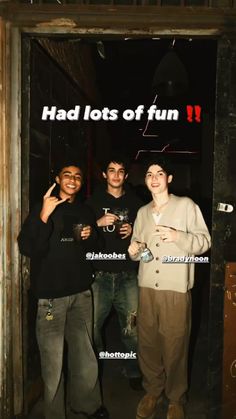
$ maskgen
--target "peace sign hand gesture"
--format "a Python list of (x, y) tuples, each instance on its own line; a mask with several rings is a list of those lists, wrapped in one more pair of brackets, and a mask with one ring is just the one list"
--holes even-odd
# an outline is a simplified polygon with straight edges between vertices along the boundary
[(40, 215), (41, 220), (45, 223), (47, 223), (49, 217), (58, 205), (59, 205), (67, 200), (67, 198), (61, 199), (60, 200), (56, 197), (55, 196), (51, 196), (52, 190), (55, 188), (56, 184), (55, 182), (48, 190), (45, 194), (43, 198), (43, 205), (41, 210)]

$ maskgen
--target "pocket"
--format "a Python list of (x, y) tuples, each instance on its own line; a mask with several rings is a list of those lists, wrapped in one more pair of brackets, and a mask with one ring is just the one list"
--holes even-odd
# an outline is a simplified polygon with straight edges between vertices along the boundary
[(87, 290), (82, 293), (86, 298), (90, 298), (91, 296), (91, 290)]
[(38, 308), (42, 307), (46, 307), (46, 309), (49, 305), (49, 302), (54, 300), (50, 299), (52, 300), (48, 299), (39, 299), (38, 302)]
[(137, 282), (137, 276), (136, 272), (132, 271), (125, 271), (124, 273), (124, 271), (121, 273), (122, 279), (129, 281)]
[(38, 304), (37, 317), (38, 321), (42, 321), (44, 319), (48, 320), (52, 320), (54, 317), (54, 300), (52, 299), (40, 299), (38, 300)]
[(104, 276), (104, 273), (101, 271), (96, 271), (95, 274), (95, 281), (98, 280)]

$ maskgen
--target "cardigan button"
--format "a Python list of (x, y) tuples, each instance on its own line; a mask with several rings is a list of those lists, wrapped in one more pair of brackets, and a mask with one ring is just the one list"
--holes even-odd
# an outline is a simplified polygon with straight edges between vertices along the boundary
[(156, 273), (159, 273), (159, 270), (156, 270)]
[(159, 257), (154, 258), (157, 260), (159, 260)]
[(156, 246), (159, 247), (161, 245), (158, 243), (156, 243)]
[(155, 283), (155, 287), (158, 287), (160, 285), (157, 283)]

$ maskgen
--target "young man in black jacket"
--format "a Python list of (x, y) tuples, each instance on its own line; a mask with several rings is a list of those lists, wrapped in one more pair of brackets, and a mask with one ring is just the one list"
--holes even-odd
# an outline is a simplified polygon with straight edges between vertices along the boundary
[[(138, 197), (132, 192), (131, 188), (125, 187), (125, 181), (128, 175), (127, 168), (127, 164), (123, 156), (116, 155), (111, 157), (105, 164), (103, 170), (103, 176), (106, 181), (106, 186), (95, 192), (87, 202), (87, 203), (95, 212), (98, 227), (105, 241), (105, 247), (102, 254), (98, 255), (99, 259), (93, 261), (96, 272), (95, 275), (95, 280), (92, 286), (94, 298), (94, 336), (95, 342), (98, 352), (102, 351), (103, 347), (101, 337), (101, 329), (113, 305), (117, 312), (121, 329), (121, 336), (125, 351), (131, 354), (136, 353), (137, 349), (136, 317), (138, 300), (137, 271), (137, 264), (130, 260), (127, 251), (130, 241), (132, 230), (132, 225), (134, 221), (138, 210), (142, 204)], [(139, 367), (136, 359), (130, 358), (125, 361), (125, 371), (130, 383), (131, 387), (136, 390), (141, 390), (141, 380)]]
[[(98, 240), (94, 216), (89, 208), (77, 202), (76, 197), (82, 186), (82, 170), (76, 165), (68, 163), (59, 170), (56, 182), (48, 190), (44, 196), (42, 202), (34, 208), (25, 221), (18, 238), (19, 246), (21, 253), (31, 258), (31, 287), (38, 300), (38, 308), (36, 324), (36, 332), (40, 353), (42, 374), (44, 385), (45, 419), (63, 419), (67, 417), (90, 418), (108, 418), (108, 413), (101, 405), (101, 397), (99, 384), (97, 363), (92, 344), (92, 304), (90, 287), (93, 280), (93, 274), (91, 263), (86, 260), (86, 252), (95, 249), (95, 244)], [(68, 392), (69, 396), (66, 409), (64, 403), (63, 363), (64, 339), (68, 343)], [(82, 222), (82, 232), (75, 235), (73, 228)], [(59, 187), (58, 197), (51, 195), (57, 183)]]

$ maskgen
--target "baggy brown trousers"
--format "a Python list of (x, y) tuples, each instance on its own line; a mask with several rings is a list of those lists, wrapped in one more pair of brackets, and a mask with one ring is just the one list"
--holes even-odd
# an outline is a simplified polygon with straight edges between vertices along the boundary
[(178, 402), (183, 403), (185, 400), (185, 395), (188, 385), (187, 369), (188, 363), (188, 354), (189, 340), (191, 325), (191, 295), (190, 290), (186, 293), (164, 290), (156, 290), (149, 288), (139, 287), (139, 304), (137, 326), (138, 324), (138, 358), (143, 377), (143, 385), (147, 393), (159, 397), (163, 391), (171, 402)]

